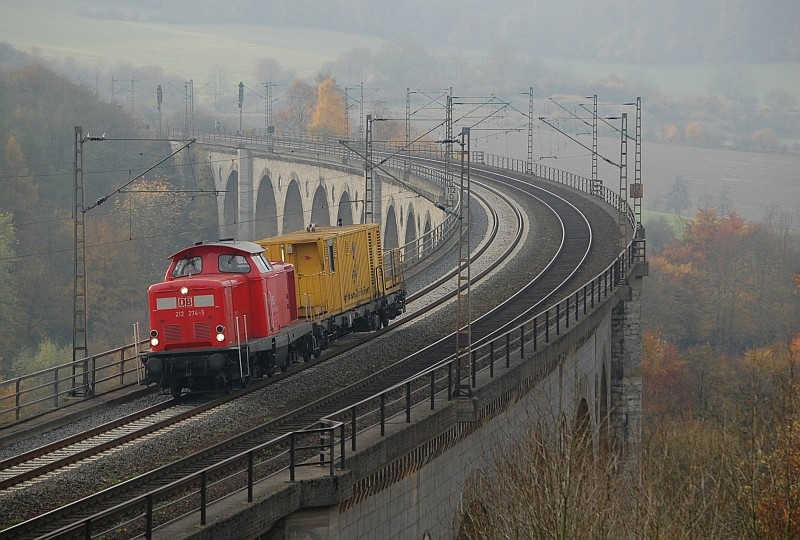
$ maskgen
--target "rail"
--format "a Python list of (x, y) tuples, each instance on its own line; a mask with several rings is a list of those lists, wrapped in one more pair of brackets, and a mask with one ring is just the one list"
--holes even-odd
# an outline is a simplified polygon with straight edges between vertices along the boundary
[[(559, 302), (536, 314), (475, 342), (470, 357), (453, 355), (401, 382), (356, 403), (320, 419), (314, 427), (288, 433), (110, 509), (90, 516), (39, 539), (69, 538), (80, 532), (88, 539), (125, 531), (136, 537), (152, 538), (153, 531), (192, 514), (198, 514), (199, 525), (206, 525), (208, 505), (246, 491), (248, 502), (252, 502), (254, 486), (288, 471), (289, 481), (297, 481), (296, 470), (303, 466), (327, 467), (326, 475), (335, 476), (335, 463), (345, 469), (347, 440), (352, 452), (357, 452), (358, 435), (369, 429), (380, 427), (380, 435), (385, 437), (387, 421), (404, 414), (406, 423), (410, 423), (414, 406), (429, 402), (430, 410), (435, 410), (437, 401), (446, 403), (454, 399), (456, 387), (465, 380), (457, 381), (454, 375), (464, 371), (468, 373), (466, 383), (472, 388), (477, 387), (477, 374), (489, 369), (489, 377), (494, 378), (495, 364), (500, 360), (508, 369), (513, 354), (524, 360), (526, 347), (538, 351), (548, 346), (552, 341), (598, 309), (613, 295), (614, 290), (625, 284), (633, 263), (643, 261), (643, 240), (635, 239), (605, 269)], [(467, 370), (459, 369), (461, 361)]]
[[(635, 237), (606, 268), (558, 302), (521, 321), (515, 321), (474, 343), (469, 357), (453, 355), (382, 391), (318, 420), (318, 428), (299, 430), (282, 436), (111, 509), (82, 520), (42, 538), (63, 538), (82, 531), (88, 539), (123, 530), (138, 530), (138, 535), (150, 539), (155, 526), (156, 514), (181, 505), (180, 516), (159, 525), (161, 527), (198, 511), (200, 524), (205, 526), (211, 486), (217, 502), (247, 489), (249, 502), (253, 501), (253, 486), (257, 483), (289, 470), (290, 481), (295, 481), (295, 469), (302, 465), (328, 465), (330, 475), (335, 475), (334, 464), (337, 460), (343, 470), (346, 464), (345, 446), (348, 439), (353, 453), (357, 450), (358, 434), (380, 425), (380, 435), (385, 437), (387, 420), (405, 414), (405, 423), (411, 423), (411, 411), (415, 406), (429, 401), (431, 410), (435, 410), (437, 399), (451, 401), (457, 388), (465, 381), (454, 380), (454, 375), (467, 371), (466, 383), (472, 388), (477, 387), (477, 374), (488, 369), (490, 378), (494, 377), (495, 362), (502, 360), (508, 368), (513, 354), (524, 360), (526, 346), (539, 351), (603, 305), (613, 294), (614, 290), (625, 284), (634, 264), (646, 261), (645, 240)], [(591, 181), (570, 173), (562, 173), (555, 181), (590, 193)], [(610, 190), (602, 189), (602, 199), (618, 209), (619, 201)], [(256, 479), (256, 465), (267, 467), (261, 477)], [(504, 163), (512, 167), (518, 165), (509, 159)], [(318, 436), (320, 441), (305, 442)], [(320, 457), (311, 460), (317, 451)]]
[[(477, 373), (488, 369), (490, 378), (494, 377), (495, 364), (499, 359), (509, 368), (512, 355), (519, 354), (519, 359), (524, 359), (526, 346), (538, 351), (547, 346), (556, 338), (600, 307), (612, 294), (615, 289), (627, 283), (627, 275), (631, 268), (631, 263), (643, 261), (639, 254), (642, 240), (633, 240), (610, 265), (588, 282), (560, 301), (535, 315), (513, 325), (505, 331), (498, 331), (475, 342), (470, 357), (453, 355), (411, 377), (357, 403), (324, 417), (321, 421), (347, 423), (345, 438), (351, 441), (351, 451), (356, 452), (358, 435), (368, 429), (380, 426), (380, 435), (385, 437), (387, 421), (400, 415), (405, 415), (405, 422), (410, 424), (412, 408), (429, 401), (431, 411), (436, 409), (437, 396), (448, 402), (454, 398), (456, 388), (463, 382), (475, 389), (477, 382)], [(460, 380), (455, 380), (459, 372), (467, 372), (467, 378)]]
[(150, 344), (146, 339), (120, 347), (92, 356), (0, 382), (0, 424), (9, 424), (62, 407), (70, 402), (70, 398), (85, 398), (137, 383), (140, 379), (141, 363), (136, 359), (140, 346)]
[(100, 513), (91, 516), (40, 537), (38, 539), (73, 538), (77, 535), (87, 538), (97, 538), (124, 533), (128, 537), (151, 539), (155, 528), (166, 526), (188, 514), (197, 513), (200, 525), (206, 525), (208, 505), (247, 491), (247, 502), (252, 503), (254, 499), (254, 487), (259, 483), (288, 473), (289, 481), (296, 481), (298, 468), (326, 466), (328, 476), (335, 476), (336, 462), (343, 470), (346, 456), (345, 429), (344, 423), (320, 421), (316, 427), (292, 432), (262, 444)]

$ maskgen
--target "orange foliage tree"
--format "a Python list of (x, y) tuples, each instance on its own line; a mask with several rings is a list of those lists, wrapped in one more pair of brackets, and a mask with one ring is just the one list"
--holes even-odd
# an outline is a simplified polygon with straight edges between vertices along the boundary
[(800, 383), (797, 378), (796, 365), (797, 356), (800, 352), (800, 334), (790, 341), (785, 361), (776, 366), (776, 379), (779, 397), (775, 402), (774, 407), (776, 415), (775, 422), (777, 434), (773, 450), (762, 457), (759, 466), (756, 511), (762, 534), (769, 538), (800, 539)]
[(645, 285), (653, 296), (645, 315), (651, 326), (667, 332), (667, 338), (681, 348), (707, 342), (716, 350), (729, 354), (740, 353), (749, 348), (759, 347), (779, 340), (786, 335), (794, 315), (798, 313), (797, 296), (790, 294), (794, 284), (787, 279), (789, 260), (779, 253), (779, 245), (767, 230), (762, 229), (733, 213), (720, 218), (713, 209), (700, 209), (694, 219), (683, 221), (683, 235), (665, 246), (660, 256), (652, 257), (651, 283)]
[(646, 329), (643, 333), (643, 349), (642, 370), (643, 386), (645, 395), (643, 400), (650, 415), (658, 417), (667, 414), (671, 415), (680, 414), (687, 411), (691, 403), (691, 391), (690, 382), (684, 369), (687, 363), (679, 359), (678, 351), (676, 347), (662, 338), (660, 334)]
[(312, 116), (312, 120), (309, 126), (309, 130), (315, 133), (337, 135), (342, 135), (344, 132), (344, 106), (341, 93), (336, 88), (335, 81), (329, 78), (327, 78), (318, 84), (318, 97), (316, 107)]

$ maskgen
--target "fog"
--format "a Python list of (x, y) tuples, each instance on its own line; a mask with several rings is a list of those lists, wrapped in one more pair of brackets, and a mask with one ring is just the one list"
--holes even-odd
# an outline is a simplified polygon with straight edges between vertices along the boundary
[(410, 36), (430, 46), (485, 51), (498, 47), (516, 48), (525, 56), (531, 55), (586, 59), (610, 59), (631, 62), (695, 62), (699, 61), (758, 62), (798, 61), (800, 57), (800, 10), (794, 0), (689, 0), (632, 2), (628, 0), (496, 0), (490, 1), (467, 0), (453, 1), (403, 0), (391, 2), (380, 0), (343, 0), (335, 2), (312, 0), (248, 0), (233, 2), (176, 0), (169, 2), (146, 0), (136, 3), (119, 0), (100, 2), (83, 2), (81, 12), (90, 17), (166, 23), (235, 23), (273, 26), (284, 25), (332, 30), (387, 39)]

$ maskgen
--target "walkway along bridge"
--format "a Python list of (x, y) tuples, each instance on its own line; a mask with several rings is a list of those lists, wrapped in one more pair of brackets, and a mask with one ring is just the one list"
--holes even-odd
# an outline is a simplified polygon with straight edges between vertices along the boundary
[[(471, 397), (454, 397), (456, 358), (449, 356), (392, 386), (319, 419), (311, 429), (295, 431), (127, 503), (124, 513), (138, 507), (147, 523), (147, 538), (224, 538), (234, 533), (241, 538), (399, 538), (453, 538), (458, 530), (457, 507), (463, 485), (478, 468), (484, 467), (492, 445), (542, 417), (569, 425), (576, 421), (589, 423), (597, 448), (609, 447), (627, 466), (636, 466), (641, 433), (641, 282), (647, 271), (642, 230), (624, 201), (605, 187), (597, 193), (588, 179), (536, 164), (530, 173), (526, 162), (482, 155), (483, 167), (473, 155), (474, 173), (488, 177), (499, 174), (521, 184), (545, 180), (561, 189), (617, 212), (620, 207), (634, 238), (597, 275), (562, 295), (562, 301), (543, 306), (474, 340), (470, 368)], [(301, 202), (304, 223), (349, 219), (359, 220), (360, 168), (351, 165), (347, 150), (333, 141), (259, 139), (195, 133), (212, 164), (230, 160), (230, 165), (213, 171), (217, 190), (236, 195), (218, 202), (221, 230), (235, 230), (242, 236), (253, 234), (263, 217), (259, 209), (273, 208), (276, 232), (290, 228), (285, 207)], [(401, 158), (386, 163), (403, 182), (387, 177), (376, 180), (376, 215), (385, 231), (395, 227), (410, 266), (441, 245), (454, 229), (453, 220), (424, 199), (415, 199), (413, 207), (399, 201), (408, 184), (427, 190), (433, 200), (444, 195), (446, 179), (434, 164), (413, 160), (410, 170)], [(199, 495), (193, 512), (161, 529), (149, 531), (162, 502), (188, 490)], [(114, 521), (113, 510), (72, 526), (72, 530), (91, 530), (91, 522)], [(259, 470), (285, 462), (276, 472), (260, 479)], [(88, 372), (93, 385), (97, 379), (94, 371)], [(283, 204), (283, 221), (276, 219)]]

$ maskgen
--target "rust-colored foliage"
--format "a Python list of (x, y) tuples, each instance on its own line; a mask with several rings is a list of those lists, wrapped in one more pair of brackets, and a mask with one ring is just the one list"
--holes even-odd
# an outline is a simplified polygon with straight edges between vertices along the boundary
[(800, 351), (800, 335), (795, 335), (788, 343), (788, 353), (776, 367), (776, 378), (783, 399), (778, 402), (776, 408), (776, 443), (771, 451), (760, 458), (760, 473), (758, 477), (756, 512), (762, 533), (769, 538), (800, 539), (800, 383), (797, 379), (796, 360)]
[(644, 403), (650, 415), (660, 416), (667, 414), (680, 414), (688, 411), (691, 404), (691, 384), (684, 368), (687, 362), (680, 359), (677, 348), (665, 340), (656, 332), (645, 330), (643, 334), (643, 350), (642, 373), (644, 392)]

